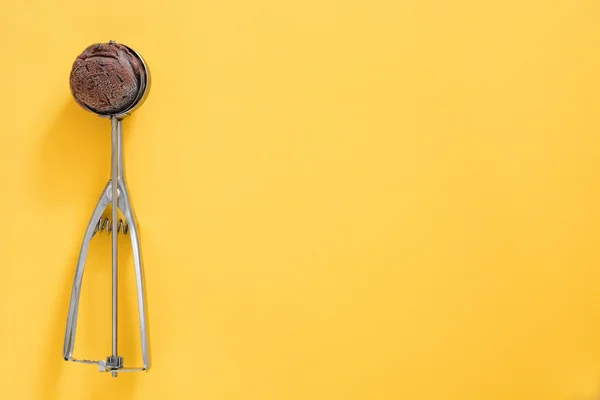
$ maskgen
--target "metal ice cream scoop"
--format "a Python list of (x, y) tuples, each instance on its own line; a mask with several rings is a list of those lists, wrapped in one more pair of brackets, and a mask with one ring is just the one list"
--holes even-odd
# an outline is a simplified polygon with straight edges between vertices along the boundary
[[(74, 79), (72, 70), (71, 90), (79, 104), (85, 109), (111, 121), (112, 133), (112, 155), (111, 178), (102, 193), (86, 229), (76, 268), (69, 308), (63, 354), (65, 360), (88, 364), (96, 364), (101, 372), (112, 372), (112, 376), (116, 378), (118, 372), (131, 372), (146, 371), (150, 367), (144, 278), (138, 225), (134, 214), (126, 181), (123, 160), (122, 120), (143, 103), (148, 94), (150, 86), (150, 75), (147, 65), (141, 56), (131, 48), (110, 40), (109, 43), (97, 45), (96, 52), (89, 63), (75, 61), (74, 68), (88, 68)], [(73, 358), (79, 304), (85, 265), (91, 239), (101, 230), (105, 230), (112, 235), (112, 354), (103, 360), (96, 361)], [(118, 236), (119, 232), (130, 235), (133, 253), (136, 282), (143, 367), (124, 367), (123, 357), (118, 354)], [(108, 205), (112, 205), (111, 219), (101, 217)], [(118, 208), (123, 213), (125, 220), (118, 219)], [(102, 103), (103, 90), (106, 97), (106, 103)], [(132, 87), (138, 88), (132, 97)], [(120, 67), (124, 68), (121, 76), (119, 76)], [(119, 103), (119, 97), (127, 101)], [(101, 58), (106, 56), (106, 62)]]

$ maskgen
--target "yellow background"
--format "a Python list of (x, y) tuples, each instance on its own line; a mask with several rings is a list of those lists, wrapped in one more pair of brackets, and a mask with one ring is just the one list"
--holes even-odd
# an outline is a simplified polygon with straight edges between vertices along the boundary
[[(2, 226), (0, 236), (0, 397), (8, 399), (198, 399), (217, 400), (322, 399), (591, 400), (600, 398), (600, 7), (598, 0), (513, 0), (291, 1), (255, 0), (57, 2), (3, 0), (0, 15), (0, 169)], [(88, 366), (63, 362), (62, 349), (69, 297), (78, 252), (88, 219), (110, 174), (110, 123), (80, 109), (69, 95), (68, 78), (73, 59), (89, 44), (113, 39), (132, 46), (148, 60), (154, 79), (148, 102), (124, 123), (126, 174), (140, 226), (146, 277), (153, 367), (149, 373), (111, 377)], [(110, 238), (94, 238), (85, 277), (75, 356), (100, 359), (110, 353)], [(121, 241), (121, 348), (127, 364), (140, 364), (131, 255), (128, 238)]]

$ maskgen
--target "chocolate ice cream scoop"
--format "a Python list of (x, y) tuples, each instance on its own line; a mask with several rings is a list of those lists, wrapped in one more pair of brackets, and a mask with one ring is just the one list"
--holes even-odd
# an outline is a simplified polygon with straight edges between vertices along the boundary
[(135, 53), (127, 47), (117, 43), (111, 42), (90, 45), (76, 60), (73, 65), (70, 77), (70, 87), (75, 100), (82, 106), (98, 114), (107, 115), (113, 115), (121, 113), (127, 110), (139, 100), (145, 90), (146, 78), (144, 65)]

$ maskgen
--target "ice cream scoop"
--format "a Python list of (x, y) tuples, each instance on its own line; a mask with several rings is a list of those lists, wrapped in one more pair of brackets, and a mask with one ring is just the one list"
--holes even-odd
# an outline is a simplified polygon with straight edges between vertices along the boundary
[(71, 92), (78, 104), (92, 112), (102, 115), (115, 115), (123, 113), (132, 108), (141, 100), (147, 88), (147, 71), (143, 61), (139, 55), (127, 46), (112, 41), (107, 43), (99, 43), (89, 46), (77, 58), (73, 64), (70, 76), (70, 84)]
[[(139, 232), (126, 181), (123, 157), (123, 120), (142, 104), (148, 95), (150, 86), (150, 73), (147, 65), (139, 53), (127, 46), (111, 41), (90, 46), (74, 61), (70, 77), (71, 91), (76, 101), (86, 110), (111, 121), (112, 160), (111, 165), (111, 176), (101, 195), (89, 221), (79, 255), (72, 289), (63, 350), (63, 358), (67, 361), (96, 365), (100, 372), (110, 372), (113, 377), (117, 377), (119, 373), (146, 371), (150, 368), (150, 360), (145, 293)], [(73, 357), (80, 298), (84, 271), (91, 240), (97, 233), (106, 228), (112, 235), (112, 353), (104, 359), (98, 360)], [(118, 242), (117, 234), (130, 234), (136, 283), (142, 359), (142, 367), (125, 367), (123, 357), (119, 355), (118, 302), (119, 294)], [(111, 219), (102, 216), (109, 206), (111, 210)], [(119, 218), (119, 209), (125, 219)]]

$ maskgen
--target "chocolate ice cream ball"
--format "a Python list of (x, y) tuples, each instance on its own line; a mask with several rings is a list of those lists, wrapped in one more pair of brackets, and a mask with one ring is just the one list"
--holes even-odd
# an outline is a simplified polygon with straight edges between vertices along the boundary
[(118, 114), (130, 108), (137, 100), (145, 88), (145, 72), (142, 62), (128, 47), (117, 43), (111, 42), (90, 45), (76, 60), (73, 65), (70, 77), (70, 84), (71, 92), (78, 103), (96, 113), (106, 115)]

